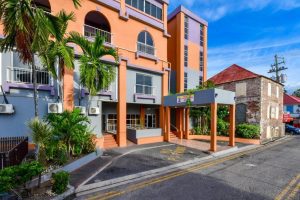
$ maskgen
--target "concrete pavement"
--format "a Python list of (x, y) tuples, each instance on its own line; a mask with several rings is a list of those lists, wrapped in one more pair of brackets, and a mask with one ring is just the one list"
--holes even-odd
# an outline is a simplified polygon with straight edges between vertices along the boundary
[(279, 142), (275, 145), (270, 145), (258, 150), (253, 150), (249, 152), (236, 154), (191, 167), (187, 169), (178, 171), (152, 178), (142, 181), (121, 186), (107, 190), (80, 197), (79, 199), (175, 199), (275, 199), (279, 200), (284, 199), (299, 199), (300, 179), (300, 137), (294, 137)]

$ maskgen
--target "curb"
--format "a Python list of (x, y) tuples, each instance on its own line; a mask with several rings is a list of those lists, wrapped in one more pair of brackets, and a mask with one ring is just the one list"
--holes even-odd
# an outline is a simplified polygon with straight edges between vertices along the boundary
[[(93, 152), (77, 160), (62, 167), (54, 170), (48, 173), (41, 176), (41, 183), (43, 183), (50, 180), (52, 176), (52, 174), (61, 171), (65, 171), (69, 172), (69, 173), (74, 171), (85, 165), (101, 156), (103, 153), (103, 151), (95, 151), (97, 152)], [(38, 185), (38, 178), (36, 178), (31, 181), (27, 183), (27, 187), (32, 188), (30, 187), (34, 187)]]
[(75, 188), (73, 186), (69, 185), (68, 186), (69, 189), (63, 193), (52, 198), (50, 199), (53, 200), (62, 200), (71, 195), (74, 194), (75, 190)]

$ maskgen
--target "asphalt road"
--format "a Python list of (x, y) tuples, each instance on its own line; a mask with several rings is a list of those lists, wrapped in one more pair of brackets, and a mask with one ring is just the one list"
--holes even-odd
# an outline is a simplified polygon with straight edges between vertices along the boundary
[(128, 185), (89, 195), (84, 197), (84, 199), (93, 199), (144, 200), (157, 200), (200, 199), (211, 200), (226, 199), (230, 200), (239, 199), (252, 199), (256, 200), (265, 199), (274, 199), (279, 200), (284, 199), (293, 199), (300, 200), (300, 137), (294, 137), (271, 146), (267, 146), (261, 149), (238, 155), (224, 158), (207, 163), (192, 167), (184, 171), (179, 171), (154, 178), (138, 183), (133, 183)]

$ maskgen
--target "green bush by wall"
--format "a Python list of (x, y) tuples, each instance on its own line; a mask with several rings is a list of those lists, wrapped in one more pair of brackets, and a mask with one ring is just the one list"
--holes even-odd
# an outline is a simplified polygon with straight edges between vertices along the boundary
[(247, 124), (243, 123), (245, 124), (240, 124), (236, 126), (236, 137), (242, 138), (253, 139), (259, 139), (260, 137), (260, 130), (259, 126), (251, 124)]

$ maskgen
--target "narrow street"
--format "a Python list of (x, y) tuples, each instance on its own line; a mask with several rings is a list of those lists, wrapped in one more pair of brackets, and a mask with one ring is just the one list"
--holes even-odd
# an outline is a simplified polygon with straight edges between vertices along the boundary
[(128, 184), (128, 185), (80, 197), (78, 199), (118, 199), (122, 200), (127, 199), (158, 199), (206, 199), (204, 200), (215, 199), (274, 199), (278, 200), (285, 199), (300, 199), (300, 137), (293, 137), (264, 147), (259, 149), (237, 154), (202, 164), (194, 166), (186, 170), (178, 171), (150, 179), (137, 183)]

